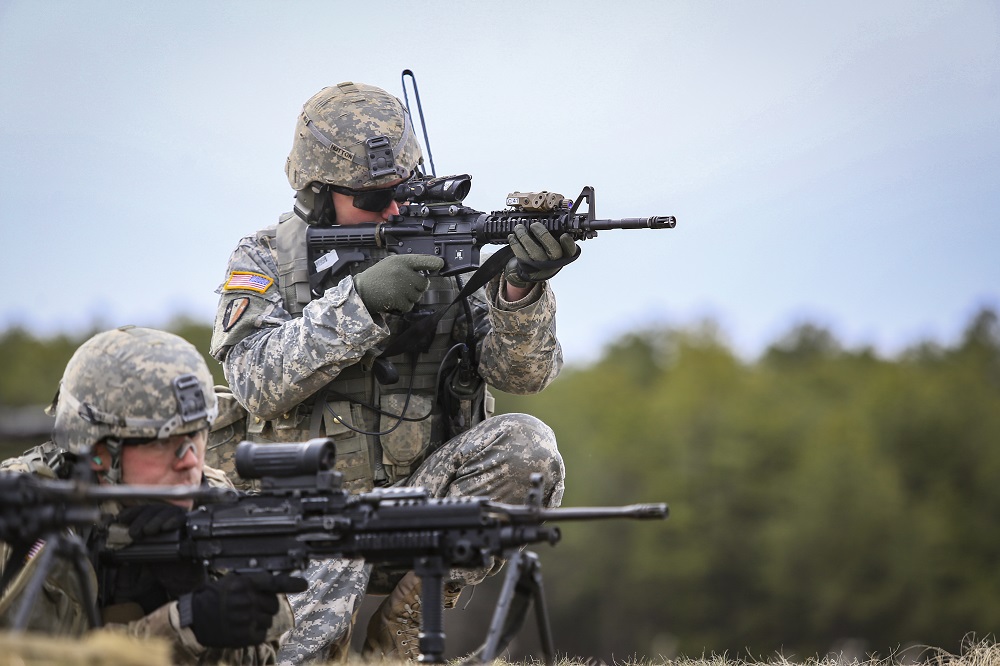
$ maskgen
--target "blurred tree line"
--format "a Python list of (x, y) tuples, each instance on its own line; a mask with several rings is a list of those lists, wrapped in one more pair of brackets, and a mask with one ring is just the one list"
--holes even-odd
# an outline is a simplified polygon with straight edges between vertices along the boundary
[[(738, 358), (711, 323), (683, 330), (651, 329), (619, 338), (591, 365), (567, 368), (554, 384), (537, 396), (497, 395), (499, 411), (530, 412), (554, 427), (569, 472), (564, 506), (668, 501), (672, 514), (666, 523), (614, 521), (566, 524), (557, 548), (539, 547), (557, 647), (574, 654), (616, 659), (729, 652), (732, 657), (823, 654), (848, 638), (883, 656), (913, 642), (957, 651), (965, 634), (989, 635), (1000, 626), (1000, 483), (1000, 325), (995, 311), (984, 309), (971, 318), (961, 340), (951, 347), (925, 341), (888, 360), (867, 349), (845, 349), (827, 329), (807, 324), (794, 328), (751, 363)], [(17, 329), (0, 336), (0, 406), (47, 404), (71, 353), (88, 335), (39, 340)], [(206, 352), (211, 330), (183, 320), (172, 328)]]

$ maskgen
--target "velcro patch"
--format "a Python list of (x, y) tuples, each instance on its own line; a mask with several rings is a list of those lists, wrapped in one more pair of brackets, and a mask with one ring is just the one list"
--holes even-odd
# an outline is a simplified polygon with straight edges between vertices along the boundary
[(222, 323), (224, 332), (229, 332), (245, 313), (250, 301), (250, 297), (239, 297), (229, 303), (224, 313)]
[(239, 271), (233, 271), (223, 287), (224, 290), (248, 290), (260, 293), (265, 293), (273, 283), (273, 279), (265, 275), (253, 272)]

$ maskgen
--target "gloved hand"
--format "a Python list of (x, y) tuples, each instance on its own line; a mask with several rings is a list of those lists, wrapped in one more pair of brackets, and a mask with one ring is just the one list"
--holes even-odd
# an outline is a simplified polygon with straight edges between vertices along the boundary
[(568, 264), (578, 253), (577, 245), (569, 234), (563, 234), (557, 241), (541, 222), (534, 222), (527, 228), (521, 224), (516, 225), (513, 233), (508, 236), (508, 241), (515, 255), (507, 264), (504, 270), (504, 277), (508, 284), (521, 288), (528, 288), (534, 283), (546, 280), (554, 276), (564, 264), (541, 269), (534, 263), (566, 259)]
[(173, 504), (159, 503), (153, 503), (126, 507), (122, 509), (117, 516), (118, 522), (129, 526), (129, 536), (134, 540), (180, 529), (186, 522), (187, 512), (182, 508)]
[(274, 575), (267, 573), (242, 574), (232, 573), (200, 587), (189, 594), (181, 596), (178, 602), (182, 626), (190, 626), (198, 641), (206, 647), (223, 648), (234, 648), (258, 645), (264, 642), (274, 616), (279, 610), (278, 594), (300, 592), (307, 590), (307, 583), (304, 579), (284, 574)]
[(354, 276), (355, 288), (370, 313), (404, 313), (410, 311), (419, 300), (429, 284), (429, 278), (419, 271), (433, 272), (441, 269), (445, 265), (442, 258), (429, 255), (390, 255), (363, 271)]
[[(174, 598), (203, 584), (206, 579), (206, 569), (201, 563), (185, 559), (179, 559), (174, 561), (125, 566), (119, 569), (117, 585), (120, 596), (138, 602), (148, 614), (164, 602), (163, 594), (168, 598)], [(128, 526), (129, 537), (134, 541), (139, 541), (164, 533), (173, 532), (182, 528), (186, 523), (187, 511), (178, 506), (165, 503), (152, 503), (125, 507), (118, 513), (117, 522)]]

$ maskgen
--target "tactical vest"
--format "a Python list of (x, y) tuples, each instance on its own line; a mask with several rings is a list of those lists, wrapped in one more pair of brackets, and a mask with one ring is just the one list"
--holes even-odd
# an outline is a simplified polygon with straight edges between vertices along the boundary
[[(362, 361), (343, 370), (335, 380), (290, 411), (269, 422), (250, 414), (247, 423), (248, 440), (270, 442), (296, 442), (323, 435), (335, 439), (337, 469), (344, 474), (345, 488), (358, 492), (369, 490), (375, 485), (387, 485), (409, 475), (430, 453), (448, 439), (484, 419), (485, 385), (479, 378), (459, 402), (450, 391), (448, 401), (441, 398), (448, 391), (449, 373), (458, 361), (454, 346), (465, 339), (454, 335), (456, 323), (466, 318), (458, 303), (442, 316), (429, 349), (418, 354), (402, 353), (387, 359), (400, 375), (397, 383), (381, 385), (372, 370), (379, 350), (372, 350)], [(307, 224), (294, 213), (286, 213), (266, 235), (273, 234), (278, 270), (277, 285), (286, 310), (298, 318), (311, 299), (306, 239)], [(429, 287), (410, 314), (386, 316), (386, 323), (392, 335), (404, 330), (413, 314), (439, 311), (449, 307), (460, 292), (455, 278), (431, 276)], [(357, 274), (389, 254), (382, 248), (371, 248), (370, 259), (350, 266), (349, 275)], [(347, 275), (348, 271), (329, 277), (321, 287), (326, 290)]]

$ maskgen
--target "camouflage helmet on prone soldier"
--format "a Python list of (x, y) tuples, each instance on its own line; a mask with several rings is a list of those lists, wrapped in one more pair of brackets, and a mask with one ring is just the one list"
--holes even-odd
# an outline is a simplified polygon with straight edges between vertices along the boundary
[(54, 403), (50, 410), (55, 416), (53, 439), (60, 447), (81, 455), (88, 454), (95, 443), (105, 441), (116, 459), (120, 451), (121, 439), (153, 440), (208, 429), (217, 416), (218, 408), (211, 374), (203, 357), (193, 345), (177, 335), (149, 328), (123, 327), (95, 335), (78, 348), (67, 365)]
[(292, 188), (297, 191), (297, 201), (309, 211), (315, 210), (313, 198), (324, 184), (354, 189), (379, 188), (401, 178), (408, 178), (422, 162), (422, 154), (406, 107), (399, 99), (380, 88), (360, 83), (345, 82), (322, 89), (306, 102), (298, 119), (292, 148), (286, 162), (286, 174)]

